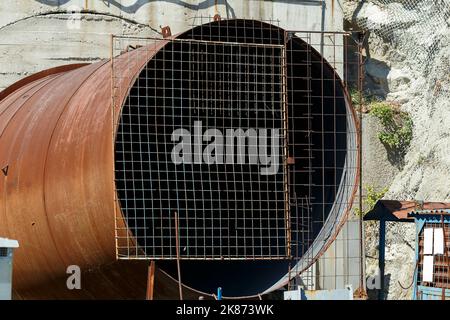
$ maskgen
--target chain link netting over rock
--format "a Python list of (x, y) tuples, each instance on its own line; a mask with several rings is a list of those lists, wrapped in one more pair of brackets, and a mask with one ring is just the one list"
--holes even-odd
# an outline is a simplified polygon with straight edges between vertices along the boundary
[(398, 102), (403, 110), (409, 112), (414, 123), (414, 137), (404, 163), (403, 170), (394, 180), (387, 197), (401, 199), (420, 199), (430, 201), (442, 201), (450, 199), (450, 190), (446, 187), (450, 170), (450, 157), (448, 151), (450, 147), (450, 72), (450, 0), (376, 0), (372, 1), (343, 1), (345, 18), (358, 28), (369, 32), (366, 54), (368, 58), (365, 64), (369, 90), (383, 96), (388, 100)]
[[(450, 72), (450, 54), (449, 50), (450, 40), (450, 0), (405, 0), (401, 1), (385, 0), (376, 0), (372, 1), (349, 1), (345, 3), (352, 9), (346, 11), (346, 18), (354, 23), (359, 27), (372, 33), (379, 37), (394, 50), (387, 59), (406, 63), (424, 76), (430, 76), (429, 82), (433, 82), (437, 85), (432, 91), (434, 96), (442, 94), (449, 96)], [(422, 89), (430, 89), (423, 86)]]

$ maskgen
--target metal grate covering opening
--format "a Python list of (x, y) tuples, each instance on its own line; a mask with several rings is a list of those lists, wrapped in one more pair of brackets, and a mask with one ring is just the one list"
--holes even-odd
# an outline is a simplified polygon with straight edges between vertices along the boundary
[(287, 258), (289, 249), (286, 221), (284, 152), (285, 113), (283, 99), (283, 46), (191, 40), (170, 40), (145, 67), (131, 90), (124, 106), (116, 140), (116, 176), (117, 190), (121, 197), (122, 210), (142, 252), (127, 252), (127, 255), (142, 254), (157, 259), (176, 259), (175, 236), (175, 211), (179, 216), (180, 257), (198, 259)]
[[(119, 37), (113, 39), (114, 60), (125, 59), (130, 66), (142, 63), (142, 70), (131, 88), (118, 88), (113, 85), (114, 90), (130, 90), (125, 101), (114, 101), (118, 105), (123, 105), (118, 120), (115, 141), (115, 182), (120, 207), (117, 211), (117, 254), (120, 259), (149, 259), (172, 260), (177, 258), (176, 237), (178, 233), (181, 260), (289, 260), (299, 261), (295, 273), (309, 266), (343, 223), (353, 201), (357, 171), (357, 148), (355, 118), (345, 94), (345, 86), (337, 74), (346, 75), (351, 67), (344, 62), (344, 56), (351, 43), (350, 34), (285, 31), (271, 24), (250, 20), (224, 20), (201, 25), (175, 38), (162, 39)], [(226, 144), (227, 130), (242, 129), (244, 134), (257, 133), (243, 140), (243, 161), (239, 161), (238, 148), (234, 146), (234, 163), (226, 161), (230, 154), (224, 145), (221, 161), (203, 156), (214, 136)], [(245, 268), (249, 270), (267, 270), (267, 287), (288, 270), (289, 261), (274, 265), (274, 261), (269, 268), (261, 268), (262, 262), (254, 266), (247, 263)], [(260, 143), (267, 135), (267, 156), (260, 157)], [(134, 48), (146, 62), (124, 52), (124, 48)], [(192, 263), (193, 270), (211, 270), (211, 262), (206, 266)], [(275, 174), (261, 174), (262, 169), (272, 169), (276, 167)], [(122, 76), (113, 69), (113, 84)], [(327, 61), (318, 51), (321, 47), (327, 54)], [(180, 163), (173, 162), (173, 148), (178, 148), (174, 158)], [(174, 228), (177, 214), (180, 228)], [(272, 147), (278, 145), (275, 158)]]

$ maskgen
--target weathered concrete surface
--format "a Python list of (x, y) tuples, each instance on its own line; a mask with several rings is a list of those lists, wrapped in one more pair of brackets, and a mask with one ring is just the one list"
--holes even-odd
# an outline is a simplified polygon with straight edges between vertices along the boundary
[[(343, 14), (338, 2), (334, 0), (321, 1), (309, 0), (305, 1), (231, 0), (194, 0), (174, 1), (128, 0), (121, 1), (73, 0), (19, 0), (15, 1), (0, 1), (0, 90), (31, 73), (63, 64), (82, 61), (88, 62), (109, 57), (109, 34), (144, 36), (159, 36), (161, 26), (170, 25), (173, 34), (188, 30), (191, 26), (207, 22), (218, 12), (223, 18), (251, 18), (270, 21), (286, 29), (299, 30), (342, 30)], [(314, 39), (318, 44), (321, 39)]]
[(193, 20), (203, 17), (211, 17), (218, 13), (225, 18), (250, 18), (266, 20), (271, 19), (278, 19), (282, 27), (294, 27), (294, 29), (306, 27), (310, 30), (334, 30), (342, 26), (342, 10), (338, 0), (299, 0), (295, 1), (275, 0), (185, 0), (181, 1), (171, 0), (160, 1), (144, 0), (124, 0), (120, 1), (114, 0), (106, 1), (86, 0), (17, 0), (13, 2), (2, 1), (0, 5), (0, 27), (10, 24), (31, 16), (53, 13), (58, 13), (77, 10), (113, 15), (139, 23), (157, 27), (169, 24), (174, 32), (180, 32), (185, 30), (187, 25), (196, 24)]
[(86, 14), (80, 17), (80, 29), (67, 29), (68, 15), (64, 14), (54, 14), (45, 16), (39, 16), (23, 20), (0, 29), (0, 90), (26, 76), (42, 70), (60, 65), (83, 62), (90, 63), (110, 56), (110, 33), (123, 33), (141, 36), (159, 36), (150, 27), (138, 24), (133, 24), (116, 17), (97, 14)]
[(362, 174), (364, 190), (368, 186), (372, 186), (378, 191), (390, 186), (394, 178), (400, 171), (400, 164), (398, 159), (391, 159), (388, 152), (385, 147), (380, 141), (377, 135), (383, 128), (378, 119), (369, 114), (363, 114), (363, 130), (362, 143), (363, 163), (362, 165), (363, 169)]
[(360, 282), (360, 252), (359, 229), (359, 220), (352, 216), (344, 225), (337, 237), (324, 254), (319, 260), (316, 266), (317, 270), (317, 285), (315, 289), (327, 289), (329, 290), (345, 288), (346, 285), (351, 285), (354, 290), (358, 289)]

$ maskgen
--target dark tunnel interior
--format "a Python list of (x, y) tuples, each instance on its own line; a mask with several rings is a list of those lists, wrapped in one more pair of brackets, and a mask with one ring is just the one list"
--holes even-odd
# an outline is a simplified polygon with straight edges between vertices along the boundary
[[(196, 258), (181, 262), (183, 284), (204, 292), (213, 293), (221, 286), (226, 296), (242, 296), (260, 294), (287, 273), (289, 264), (300, 258), (311, 245), (326, 220), (336, 196), (345, 163), (347, 136), (347, 113), (342, 84), (335, 72), (316, 50), (297, 37), (287, 34), (285, 61), (282, 49), (286, 35), (282, 29), (265, 23), (249, 20), (224, 20), (196, 27), (170, 42), (154, 56), (140, 74), (124, 104), (116, 137), (115, 164), (116, 186), (123, 214), (131, 231), (145, 255), (157, 259), (160, 267), (176, 278), (176, 258), (174, 212), (179, 216), (180, 259)], [(229, 128), (255, 129), (258, 139), (246, 138), (245, 163), (238, 162), (238, 146), (220, 151), (220, 132), (225, 142)], [(173, 163), (173, 148), (181, 139), (174, 142), (173, 134), (179, 128), (184, 141), (189, 141), (178, 155), (183, 163)], [(201, 145), (200, 152), (211, 142), (215, 142), (213, 166), (204, 159), (204, 151), (196, 154), (196, 141)], [(196, 140), (195, 130), (201, 121), (201, 132), (212, 128), (217, 129), (210, 141)], [(267, 130), (267, 145), (258, 144), (258, 156), (251, 161), (250, 144), (262, 141), (260, 129)], [(275, 164), (279, 163), (278, 170), (266, 175), (261, 175), (261, 170)], [(286, 225), (285, 192), (289, 194), (289, 229)], [(285, 156), (293, 158), (295, 163), (284, 165)], [(260, 152), (273, 156), (270, 163)], [(290, 230), (291, 243), (287, 241), (286, 228)], [(280, 143), (278, 156), (272, 151)], [(286, 191), (284, 182), (288, 176), (289, 183)], [(288, 259), (288, 245), (292, 255)], [(287, 133), (286, 140), (283, 134), (285, 128)], [(282, 154), (285, 146), (288, 154)], [(287, 81), (284, 89), (283, 76)]]

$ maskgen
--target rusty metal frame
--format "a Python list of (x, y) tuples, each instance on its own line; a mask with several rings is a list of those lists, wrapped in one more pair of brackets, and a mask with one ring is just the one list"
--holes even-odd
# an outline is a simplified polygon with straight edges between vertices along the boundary
[[(149, 260), (234, 260), (243, 260), (247, 259), (258, 260), (283, 260), (291, 256), (291, 230), (289, 210), (288, 182), (286, 173), (284, 176), (283, 187), (285, 196), (284, 215), (285, 225), (284, 229), (285, 235), (285, 248), (286, 254), (279, 255), (259, 256), (255, 255), (245, 256), (229, 256), (221, 254), (220, 256), (183, 256), (179, 257), (175, 255), (159, 256), (149, 255), (140, 249), (131, 232), (126, 231), (126, 235), (127, 243), (125, 247), (119, 243), (121, 238), (116, 229), (116, 253), (118, 259)], [(286, 90), (285, 67), (286, 61), (284, 45), (249, 43), (214, 41), (209, 41), (194, 39), (181, 39), (174, 38), (166, 40), (166, 44), (171, 43), (180, 43), (229, 46), (239, 46), (260, 48), (265, 49), (270, 48), (279, 49), (281, 53), (280, 56), (280, 81), (284, 81), (281, 86), (283, 100), (281, 106), (283, 109), (283, 130), (285, 145), (283, 155), (283, 169), (285, 173), (288, 165), (286, 144), (287, 120), (287, 116), (284, 102), (287, 97)], [(126, 40), (146, 42), (147, 41), (151, 43), (159, 41), (159, 38), (147, 37), (113, 36), (112, 41), (112, 62), (112, 83), (117, 82), (115, 80), (117, 72), (114, 71), (114, 51), (121, 52), (120, 48), (128, 48), (132, 46), (128, 45), (124, 45), (121, 41)], [(119, 124), (120, 113), (112, 117), (117, 121), (114, 125), (115, 129), (113, 139), (115, 140)], [(116, 210), (115, 217), (115, 221), (123, 219), (122, 214), (122, 210)], [(125, 91), (129, 93), (131, 89), (132, 82), (129, 87), (119, 91)], [(114, 111), (118, 107), (117, 103), (113, 97)], [(115, 207), (120, 208), (119, 201), (116, 199)], [(144, 51), (147, 46), (143, 46), (136, 50)], [(154, 53), (148, 55), (152, 56), (161, 48), (156, 48)], [(148, 50), (153, 51), (152, 44)], [(117, 89), (113, 83), (114, 90), (118, 90)], [(117, 187), (115, 186), (116, 194), (117, 196)], [(117, 40), (117, 44), (113, 43)], [(117, 141), (113, 141), (114, 145)]]
[(292, 247), (291, 232), (290, 198), (289, 169), (289, 165), (288, 161), (289, 157), (288, 146), (288, 130), (289, 126), (288, 105), (287, 75), (287, 62), (286, 43), (286, 39), (282, 49), (282, 88), (283, 128), (283, 156), (284, 180), (285, 206), (285, 224), (287, 252), (287, 258), (292, 258), (291, 247)]
[(358, 185), (359, 189), (358, 202), (360, 216), (359, 217), (359, 226), (360, 248), (360, 272), (359, 287), (357, 291), (358, 297), (363, 299), (367, 298), (365, 270), (365, 245), (364, 239), (363, 194), (362, 156), (362, 135), (363, 117), (362, 117), (364, 106), (363, 92), (364, 80), (364, 69), (363, 44), (366, 35), (363, 31), (357, 34), (358, 38), (357, 43), (358, 53), (358, 92), (359, 108), (358, 137), (359, 141), (358, 146), (358, 167), (360, 168)]

